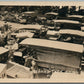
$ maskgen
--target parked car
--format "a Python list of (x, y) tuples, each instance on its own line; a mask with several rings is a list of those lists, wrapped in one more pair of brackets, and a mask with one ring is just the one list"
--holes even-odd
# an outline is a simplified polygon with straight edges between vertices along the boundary
[(47, 18), (46, 25), (51, 26), (53, 26), (52, 20), (55, 19), (59, 18), (58, 17), (58, 13), (53, 12), (49, 12), (45, 14), (46, 20)]
[[(26, 24), (35, 24), (37, 22), (35, 20), (37, 16), (37, 13), (33, 11), (27, 11), (27, 12), (24, 12), (22, 13), (22, 16), (21, 16), (22, 18), (21, 19), (24, 20), (23, 22), (25, 22)], [(21, 21), (21, 20), (20, 20)], [(20, 23), (21, 23), (21, 22)]]
[(77, 30), (65, 29), (59, 31), (60, 36), (58, 40), (60, 41), (72, 43), (79, 44), (83, 44), (84, 38), (84, 32)]
[(46, 20), (47, 20), (45, 16), (37, 16), (36, 21), (38, 24), (45, 25), (46, 24)]
[(67, 19), (71, 20), (78, 21), (82, 23), (84, 23), (84, 16), (80, 15), (69, 15), (68, 14)]
[(58, 13), (52, 12), (47, 12), (49, 13), (45, 13), (45, 17), (49, 20), (57, 19)]

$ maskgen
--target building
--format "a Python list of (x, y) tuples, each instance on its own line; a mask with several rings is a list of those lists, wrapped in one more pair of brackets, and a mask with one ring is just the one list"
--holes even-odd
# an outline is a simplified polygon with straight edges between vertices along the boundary
[(81, 59), (83, 52), (83, 45), (76, 44), (64, 42), (57, 41), (53, 41), (49, 40), (41, 39), (28, 38), (24, 40), (19, 44), (24, 45), (26, 45), (24, 46), (28, 45), (34, 49), (35, 49), (37, 56), (37, 57), (36, 61), (38, 66), (40, 67), (47, 68), (51, 70), (55, 70), (55, 71), (59, 70), (67, 72), (71, 71), (72, 72), (80, 72), (81, 64)]
[[(9, 63), (8, 68), (9, 66), (8, 70), (6, 72), (8, 78), (27, 78), (32, 79), (33, 78), (33, 74), (30, 70), (30, 69), (26, 67), (16, 63), (9, 61), (8, 65)], [(9, 67), (10, 65), (12, 67)]]

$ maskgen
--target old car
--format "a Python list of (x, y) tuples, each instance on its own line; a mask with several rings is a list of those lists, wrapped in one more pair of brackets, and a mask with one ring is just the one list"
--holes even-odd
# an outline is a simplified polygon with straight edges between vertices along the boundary
[(41, 25), (35, 24), (37, 25), (31, 24), (33, 25), (27, 24), (29, 25), (24, 25), (18, 26), (18, 27), (15, 32), (18, 33), (20, 33), (28, 31), (34, 33), (37, 31), (39, 31), (43, 25)]
[(69, 42), (77, 44), (83, 44), (84, 40), (84, 32), (77, 30), (65, 29), (63, 29), (59, 31), (59, 34), (60, 36), (58, 40), (60, 41)]
[(41, 25), (36, 25), (38, 24), (34, 25), (33, 24), (31, 25), (27, 24), (29, 25), (22, 25), (17, 28), (15, 32), (16, 33), (25, 33), (26, 35), (26, 32), (34, 33), (33, 37), (36, 38), (44, 37), (45, 36), (48, 29), (48, 27)]
[(75, 44), (71, 43), (67, 43), (58, 41), (53, 41), (49, 40), (41, 39), (28, 38), (24, 40), (19, 44), (22, 45), (27, 46), (27, 45), (36, 51), (36, 56), (34, 56), (38, 59), (33, 60), (37, 62), (36, 63), (39, 69), (46, 69), (46, 68), (50, 70), (50, 71), (55, 70), (53, 71), (58, 71), (58, 70), (62, 72), (62, 71), (65, 72), (79, 72), (80, 74), (81, 69), (80, 71), (81, 65), (81, 59), (83, 52), (83, 45)]
[[(13, 57), (12, 61), (13, 61), (20, 64), (25, 66), (30, 67), (31, 66), (30, 59), (29, 62), (27, 60), (28, 58), (35, 55), (34, 51), (35, 53), (35, 51), (28, 46), (20, 45), (19, 44), (19, 48), (13, 53)], [(27, 62), (29, 64), (26, 64), (26, 60)], [(27, 66), (27, 65), (28, 65), (29, 66)]]
[(45, 25), (46, 24), (46, 20), (47, 20), (45, 16), (43, 15), (44, 16), (41, 15), (39, 16), (37, 16), (36, 21), (37, 23), (41, 25)]
[(53, 40), (58, 41), (56, 40), (60, 41), (72, 43), (79, 44), (83, 44), (84, 38), (84, 32), (78, 30), (66, 29), (62, 29), (58, 31), (54, 31), (48, 30), (47, 33), (47, 39), (49, 40)]
[(58, 13), (52, 12), (47, 12), (49, 13), (45, 13), (45, 17), (49, 20), (57, 19)]
[(67, 19), (71, 20), (78, 21), (83, 23), (84, 21), (84, 16), (80, 15), (69, 15), (68, 14)]
[[(81, 30), (81, 26), (84, 24), (82, 24), (78, 21), (69, 20), (63, 19), (58, 19), (56, 20), (55, 18), (53, 21), (52, 19), (49, 25), (47, 25), (47, 26), (49, 30), (56, 30), (57, 31), (61, 29), (70, 29)], [(51, 26), (51, 24), (52, 24), (52, 25)]]
[(34, 35), (35, 34), (27, 31), (26, 32), (16, 33), (11, 33), (11, 37), (19, 39), (18, 40), (18, 42), (20, 42), (26, 38), (32, 38)]
[(48, 30), (46, 36), (48, 40), (55, 40), (56, 41), (60, 36), (59, 31), (52, 30)]
[(13, 53), (13, 61), (22, 65), (24, 65), (25, 59), (22, 57), (24, 56), (28, 53), (27, 52), (26, 48), (19, 48), (18, 50)]
[(46, 20), (46, 24), (44, 25), (53, 26), (52, 20), (55, 19), (59, 18), (58, 17), (58, 13), (53, 12), (49, 12), (45, 14)]
[(68, 29), (81, 30), (81, 23), (77, 21), (69, 20), (53, 20), (52, 22), (54, 25), (54, 29), (57, 30), (64, 29)]
[[(32, 24), (36, 23), (35, 18), (36, 20), (37, 14), (35, 11), (25, 11), (27, 12), (22, 12), (22, 16), (21, 16), (24, 21), (25, 19), (25, 23), (28, 24)], [(22, 23), (21, 20), (20, 22)]]
[(19, 15), (17, 19), (18, 21), (18, 23), (23, 24), (27, 24), (27, 20), (26, 20), (25, 16), (23, 16)]

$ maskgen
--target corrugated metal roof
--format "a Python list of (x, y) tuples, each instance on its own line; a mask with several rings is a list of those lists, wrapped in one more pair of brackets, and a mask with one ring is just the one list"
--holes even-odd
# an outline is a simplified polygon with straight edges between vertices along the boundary
[(9, 50), (3, 47), (0, 47), (0, 54), (2, 54), (9, 51)]
[(49, 12), (44, 15), (50, 14), (54, 15), (58, 15), (58, 13), (53, 12)]
[(30, 69), (26, 67), (16, 63), (12, 62), (9, 63), (14, 64), (14, 66), (13, 66), (6, 71), (6, 74), (12, 77), (16, 78), (16, 76), (19, 78), (31, 78), (32, 74), (33, 73), (28, 70)]
[(77, 30), (65, 29), (61, 30), (58, 32), (61, 34), (69, 34), (81, 36), (84, 36), (84, 32)]
[(44, 25), (35, 25), (31, 24), (33, 25), (20, 25), (17, 29), (17, 30), (26, 28), (27, 29), (31, 29), (38, 30)]
[(80, 15), (70, 15), (67, 17), (72, 17), (79, 18), (83, 18), (84, 16)]
[(81, 45), (70, 43), (62, 42), (58, 41), (54, 41), (41, 39), (28, 38), (24, 40), (19, 44), (28, 45), (37, 46), (50, 48), (57, 49), (70, 51), (82, 53), (83, 51), (83, 45)]
[(65, 23), (76, 24), (81, 24), (77, 21), (69, 20), (53, 20), (53, 22), (57, 23), (57, 22), (61, 23)]

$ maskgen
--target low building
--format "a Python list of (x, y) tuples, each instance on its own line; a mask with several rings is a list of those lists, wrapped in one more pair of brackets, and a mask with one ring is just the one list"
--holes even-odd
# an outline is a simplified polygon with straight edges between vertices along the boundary
[(8, 68), (7, 72), (6, 70), (7, 77), (14, 78), (31, 78), (29, 79), (33, 78), (33, 74), (30, 70), (30, 69), (26, 67), (13, 62), (9, 61), (9, 65), (13, 64), (12, 65), (10, 68)]
[(71, 71), (80, 73), (81, 69), (80, 71), (81, 65), (81, 59), (83, 52), (83, 45), (82, 45), (71, 43), (56, 41), (47, 40), (43, 39), (28, 38), (24, 40), (19, 44), (22, 45), (27, 46), (27, 45), (31, 47), (36, 51), (36, 57), (37, 57), (35, 61), (37, 62), (38, 67), (47, 68), (51, 70), (51, 71), (54, 70), (56, 71), (59, 70), (67, 72)]

